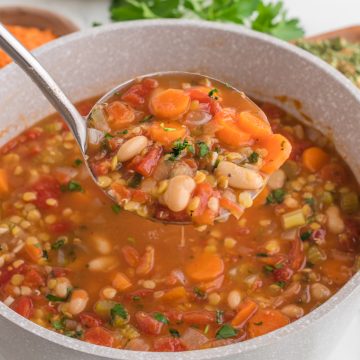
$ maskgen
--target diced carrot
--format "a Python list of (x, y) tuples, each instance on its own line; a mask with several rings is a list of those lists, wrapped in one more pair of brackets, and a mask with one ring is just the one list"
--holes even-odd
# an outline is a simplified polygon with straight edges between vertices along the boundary
[(9, 191), (9, 187), (7, 175), (6, 171), (4, 169), (0, 169), (0, 194), (3, 194), (8, 192)]
[(209, 199), (214, 195), (214, 191), (210, 184), (206, 182), (198, 184), (195, 190), (193, 196), (200, 197), (200, 203), (196, 210), (192, 214), (192, 219), (195, 224), (202, 225), (212, 225), (215, 219), (216, 214), (208, 208), (208, 203)]
[(132, 200), (137, 202), (141, 204), (143, 204), (148, 203), (150, 199), (150, 195), (147, 193), (139, 189), (134, 189), (132, 192), (132, 197), (131, 195)]
[(130, 199), (131, 197), (131, 191), (128, 189), (123, 185), (119, 183), (114, 182), (111, 186), (112, 190), (115, 192), (115, 196), (118, 202), (122, 202), (124, 200)]
[(253, 206), (259, 206), (264, 205), (269, 194), (269, 189), (266, 185), (263, 189), (257, 196), (254, 200), (253, 202)]
[(162, 300), (167, 301), (182, 300), (186, 300), (187, 297), (187, 293), (186, 289), (182, 286), (178, 286), (166, 291), (162, 298)]
[(24, 248), (29, 257), (35, 262), (37, 262), (41, 259), (43, 255), (43, 251), (41, 243), (35, 238), (34, 238), (31, 237), (26, 240)]
[(237, 147), (245, 145), (250, 144), (251, 140), (251, 135), (241, 130), (237, 125), (235, 121), (235, 111), (230, 108), (225, 108), (216, 114), (213, 120), (215, 124), (219, 126), (220, 130), (216, 131), (216, 135), (219, 140), (225, 144), (230, 146)]
[(318, 147), (310, 147), (305, 150), (302, 155), (302, 161), (305, 168), (311, 172), (316, 172), (320, 170), (323, 166), (327, 164), (330, 158), (328, 154), (325, 151)]
[(246, 299), (239, 307), (237, 313), (231, 322), (232, 326), (236, 327), (237, 328), (241, 328), (249, 321), (251, 317), (255, 315), (256, 311), (258, 310), (258, 306), (255, 302), (250, 299)]
[(216, 254), (204, 252), (195, 256), (194, 258), (187, 263), (185, 270), (187, 274), (192, 280), (197, 281), (204, 281), (211, 280), (219, 276), (223, 273), (224, 269), (224, 263), (220, 256)]
[(243, 210), (239, 205), (232, 201), (224, 197), (223, 196), (220, 200), (220, 206), (225, 209), (229, 211), (236, 219), (239, 219), (243, 213), (244, 212)]
[(152, 114), (160, 118), (174, 119), (179, 117), (185, 113), (189, 109), (190, 103), (190, 97), (187, 93), (180, 89), (169, 89), (159, 92), (158, 92), (151, 97), (149, 106)]
[(172, 122), (168, 123), (164, 123), (156, 122), (150, 128), (150, 136), (153, 140), (158, 142), (163, 145), (168, 146), (172, 146), (173, 142), (179, 139), (183, 139), (185, 136), (187, 131), (185, 126)]
[(280, 168), (289, 157), (292, 149), (291, 145), (287, 138), (280, 134), (274, 134), (266, 137), (257, 142), (256, 147), (262, 149), (266, 149), (268, 153), (263, 160), (264, 160), (264, 164), (261, 169), (264, 172), (269, 174), (275, 171)]
[(243, 131), (251, 135), (255, 138), (262, 138), (272, 134), (272, 130), (269, 123), (259, 116), (252, 113), (248, 111), (242, 111), (237, 117), (237, 126)]
[(128, 105), (122, 102), (118, 101), (114, 101), (107, 106), (106, 109), (108, 116), (108, 124), (112, 130), (119, 130), (132, 124), (135, 120), (135, 113), (133, 109)]
[(112, 282), (113, 287), (117, 290), (120, 291), (124, 291), (128, 289), (132, 286), (132, 284), (128, 277), (123, 273), (121, 272), (117, 272)]
[(202, 283), (198, 287), (208, 293), (212, 292), (221, 288), (222, 285), (224, 280), (224, 275), (221, 275), (213, 280)]
[(251, 319), (248, 324), (248, 333), (250, 338), (252, 338), (263, 335), (270, 332), (280, 328), (286, 325), (290, 322), (288, 317), (283, 314), (278, 310), (272, 309), (259, 309), (255, 315)]
[(334, 282), (335, 284), (342, 285), (346, 282), (348, 281), (351, 276), (351, 269), (345, 265), (344, 264), (343, 262), (333, 259), (329, 259), (321, 265), (321, 272)]

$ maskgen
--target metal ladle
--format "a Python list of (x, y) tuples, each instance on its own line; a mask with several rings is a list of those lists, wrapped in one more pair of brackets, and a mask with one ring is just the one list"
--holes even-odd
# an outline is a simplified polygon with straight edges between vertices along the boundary
[[(87, 122), (88, 121), (93, 109), (89, 113), (86, 117), (83, 117), (49, 74), (29, 51), (0, 23), (0, 46), (20, 67), (32, 80), (42, 92), (56, 110), (63, 118), (71, 130), (80, 149), (90, 174), (94, 181), (98, 185), (97, 180), (90, 168), (88, 163), (87, 148), (88, 133)], [(216, 79), (195, 73), (174, 71), (172, 72), (159, 72), (141, 77), (159, 77), (172, 74), (179, 76), (190, 76), (194, 80), (198, 80), (208, 78), (209, 80), (226, 86), (237, 92), (248, 101), (259, 114), (263, 114), (264, 121), (268, 121), (266, 117), (258, 106), (249, 99), (245, 97), (244, 93)], [(105, 102), (115, 94), (120, 92), (124, 89), (139, 81), (139, 78), (135, 78), (121, 84), (112, 89), (96, 102), (93, 108)], [(251, 192), (253, 200), (262, 190), (262, 188)], [(99, 187), (104, 193), (114, 201), (116, 200), (107, 192)], [(171, 222), (162, 220), (162, 222), (180, 224), (188, 224), (183, 222)], [(218, 217), (217, 220), (223, 220), (227, 217)], [(159, 221), (161, 220), (153, 219)]]

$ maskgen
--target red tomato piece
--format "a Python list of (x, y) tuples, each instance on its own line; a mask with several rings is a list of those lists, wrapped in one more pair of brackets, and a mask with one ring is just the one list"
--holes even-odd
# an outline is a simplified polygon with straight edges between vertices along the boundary
[(111, 162), (108, 160), (101, 160), (103, 161), (93, 162), (90, 165), (91, 169), (95, 176), (100, 176), (108, 174), (111, 168)]
[(66, 220), (62, 220), (48, 226), (50, 232), (54, 234), (59, 235), (65, 234), (71, 231), (73, 227), (73, 223), (70, 223), (72, 222)]
[(163, 151), (163, 148), (160, 146), (154, 146), (154, 147), (150, 149), (146, 155), (137, 163), (134, 170), (144, 176), (147, 177), (151, 176), (156, 167), (157, 166)]
[(45, 284), (45, 280), (42, 274), (37, 270), (33, 268), (31, 268), (25, 273), (24, 278), (24, 285), (26, 285), (32, 287), (37, 287), (44, 286)]
[(93, 327), (85, 331), (84, 338), (84, 340), (90, 343), (97, 345), (109, 347), (112, 347), (114, 342), (114, 336), (111, 334), (112, 333), (103, 327), (99, 326), (95, 327)]
[(158, 335), (160, 334), (163, 327), (164, 323), (161, 322), (157, 320), (151, 315), (141, 311), (140, 311), (135, 314), (135, 318), (137, 322), (138, 326), (138, 328), (141, 332), (146, 333), (152, 335)]
[(89, 328), (100, 327), (98, 326), (102, 325), (102, 321), (95, 313), (91, 313), (87, 312), (79, 315), (79, 319), (81, 324), (86, 327)]
[(61, 194), (61, 190), (59, 182), (55, 178), (48, 176), (44, 176), (37, 182), (32, 186), (32, 190), (36, 193), (37, 197), (33, 202), (37, 207), (41, 209), (46, 209), (50, 207), (46, 203), (46, 201), (51, 198), (55, 199), (59, 198)]
[(208, 311), (204, 310), (195, 310), (197, 311), (192, 311), (184, 313), (183, 317), (183, 321), (188, 324), (199, 325), (205, 325), (212, 324), (216, 322), (216, 316), (215, 312)]
[(10, 308), (22, 316), (28, 319), (32, 316), (33, 312), (33, 308), (34, 308), (32, 299), (28, 296), (21, 296), (17, 298), (16, 298), (14, 302), (10, 305)]
[(289, 266), (285, 265), (284, 266), (278, 269), (275, 268), (275, 270), (273, 272), (274, 281), (289, 281), (293, 275), (294, 272), (293, 271)]
[(209, 183), (205, 182), (198, 184), (194, 192), (194, 196), (198, 196), (200, 199), (200, 203), (197, 209), (193, 212), (192, 217), (193, 221), (198, 224), (205, 224), (209, 225), (213, 224), (216, 214), (208, 208), (207, 204), (209, 200), (214, 194), (213, 189)]
[(172, 337), (162, 337), (155, 340), (153, 345), (154, 349), (154, 351), (165, 352), (171, 352), (182, 351), (186, 350), (186, 348), (179, 339)]

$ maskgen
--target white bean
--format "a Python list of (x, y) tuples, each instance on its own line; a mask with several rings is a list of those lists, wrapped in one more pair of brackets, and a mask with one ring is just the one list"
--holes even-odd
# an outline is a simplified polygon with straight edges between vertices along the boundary
[(80, 313), (85, 310), (86, 307), (89, 299), (88, 293), (84, 290), (80, 289), (75, 289), (77, 290), (74, 290), (71, 296), (71, 298), (68, 304), (67, 305), (67, 310), (70, 314), (75, 315), (79, 314)]
[(231, 309), (235, 309), (240, 305), (241, 299), (241, 295), (239, 291), (237, 290), (232, 290), (228, 295), (227, 300), (228, 304)]
[(327, 220), (327, 226), (330, 232), (336, 234), (342, 233), (345, 229), (344, 221), (342, 219), (340, 215), (340, 211), (338, 207), (336, 206), (331, 206), (326, 210)]
[(69, 289), (72, 287), (70, 282), (69, 279), (68, 279), (64, 277), (60, 277), (56, 279), (56, 285), (54, 291), (55, 295), (62, 298), (65, 298), (68, 294)]
[(330, 297), (331, 293), (331, 291), (324, 285), (320, 283), (315, 283), (311, 285), (311, 295), (317, 300), (321, 301), (325, 300)]
[(100, 235), (96, 234), (92, 237), (95, 248), (98, 252), (103, 255), (107, 255), (111, 253), (112, 249), (112, 247), (110, 241), (106, 238)]
[(296, 319), (302, 317), (304, 314), (304, 309), (296, 305), (292, 304), (291, 304), (283, 307), (281, 310), (282, 313), (290, 318), (292, 318)]
[(271, 175), (268, 180), (268, 182), (267, 184), (270, 189), (275, 190), (273, 189), (278, 189), (283, 187), (286, 179), (286, 175), (284, 171), (281, 169), (280, 169), (271, 174)]
[(226, 176), (229, 182), (229, 186), (234, 188), (241, 189), (253, 190), (258, 189), (262, 187), (264, 183), (262, 176), (255, 171), (250, 169), (239, 166), (231, 162), (227, 161), (221, 161), (216, 169), (216, 176)]
[(117, 257), (113, 256), (101, 256), (91, 260), (88, 264), (88, 269), (91, 271), (100, 271), (104, 272), (112, 270), (117, 267), (118, 263), (118, 261)]
[(164, 194), (164, 201), (168, 208), (173, 211), (176, 212), (184, 210), (187, 206), (190, 200), (191, 195), (196, 185), (194, 180), (190, 176), (184, 175), (179, 175), (170, 179), (168, 186)]
[(119, 161), (122, 162), (129, 160), (135, 156), (139, 154), (144, 150), (148, 143), (148, 139), (144, 136), (140, 135), (141, 136), (136, 136), (128, 140), (123, 144), (120, 147), (118, 151), (117, 156)]

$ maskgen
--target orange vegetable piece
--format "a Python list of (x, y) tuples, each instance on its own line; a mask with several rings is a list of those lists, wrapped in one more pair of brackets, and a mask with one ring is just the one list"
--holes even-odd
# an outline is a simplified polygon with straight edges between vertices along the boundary
[(328, 154), (325, 151), (318, 147), (310, 147), (305, 150), (302, 155), (302, 161), (305, 168), (311, 172), (316, 172), (320, 170), (323, 166), (327, 164), (330, 158)]
[(124, 291), (131, 287), (132, 285), (131, 281), (128, 278), (124, 273), (118, 272), (115, 276), (112, 282), (112, 286), (117, 290), (120, 291)]
[(286, 325), (290, 322), (288, 317), (283, 314), (278, 310), (270, 309), (259, 309), (255, 315), (251, 319), (248, 324), (248, 329), (249, 337), (252, 338), (263, 335), (270, 332), (280, 328)]
[(268, 153), (264, 159), (264, 164), (261, 169), (264, 172), (269, 174), (272, 173), (281, 167), (289, 157), (292, 149), (291, 145), (287, 138), (280, 134), (273, 134), (259, 140), (256, 147), (266, 149)]
[(259, 194), (254, 200), (253, 202), (253, 206), (260, 206), (265, 204), (267, 196), (268, 196), (270, 192), (268, 187), (266, 185), (261, 192)]
[(238, 115), (237, 126), (243, 131), (257, 138), (262, 138), (272, 134), (272, 130), (270, 124), (263, 119), (256, 115), (248, 111), (243, 111)]
[(225, 108), (217, 113), (214, 118), (215, 124), (219, 126), (220, 130), (216, 131), (216, 135), (219, 140), (225, 144), (230, 146), (237, 147), (249, 144), (251, 139), (251, 135), (241, 130), (235, 121), (235, 111), (229, 108)]
[(216, 254), (204, 252), (195, 256), (196, 257), (186, 264), (185, 270), (186, 274), (194, 281), (204, 281), (211, 280), (219, 276), (223, 273), (224, 269), (224, 263), (220, 256)]
[(320, 176), (323, 180), (327, 180), (335, 183), (338, 185), (344, 184), (347, 178), (347, 172), (345, 168), (340, 164), (336, 163), (330, 163), (326, 165), (320, 170)]
[(140, 257), (139, 263), (136, 269), (136, 274), (139, 275), (143, 276), (149, 274), (153, 269), (155, 261), (155, 251), (154, 247), (150, 246), (148, 246), (145, 250), (145, 252), (141, 258)]
[(321, 269), (322, 273), (332, 280), (335, 284), (342, 285), (346, 282), (348, 281), (351, 276), (351, 269), (342, 262), (334, 259), (329, 259), (321, 265)]
[(184, 114), (189, 108), (190, 104), (190, 96), (181, 89), (169, 89), (156, 93), (150, 100), (149, 108), (152, 114), (160, 118), (164, 118), (173, 119), (177, 118)]
[(239, 205), (232, 201), (224, 197), (223, 196), (220, 200), (220, 206), (227, 210), (237, 219), (239, 219), (243, 213), (244, 212), (242, 208)]
[(163, 295), (162, 300), (167, 301), (171, 301), (183, 299), (186, 299), (187, 295), (187, 293), (186, 289), (182, 286), (177, 286), (179, 287), (175, 287), (169, 290)]
[(132, 124), (135, 120), (135, 112), (130, 106), (125, 103), (119, 101), (115, 101), (107, 105), (106, 110), (108, 114), (108, 124), (112, 130), (120, 130)]
[(241, 328), (248, 322), (251, 317), (255, 315), (256, 311), (258, 310), (258, 306), (255, 302), (250, 299), (247, 299), (239, 306), (238, 311), (234, 318), (233, 318), (231, 322), (232, 326), (236, 327), (237, 328)]
[(185, 136), (187, 131), (185, 126), (183, 126), (177, 123), (172, 122), (168, 123), (162, 123), (158, 122), (153, 124), (150, 128), (150, 136), (153, 140), (158, 142), (166, 146), (172, 146), (173, 142), (179, 139), (183, 139)]
[(43, 250), (41, 244), (36, 238), (31, 237), (26, 240), (24, 248), (29, 257), (35, 262), (37, 262), (42, 258), (43, 254)]
[(3, 194), (8, 192), (9, 191), (9, 187), (7, 175), (6, 171), (4, 169), (0, 169), (0, 194)]

